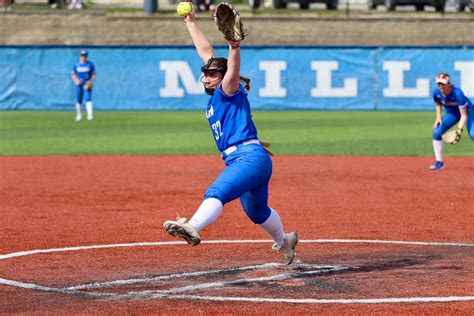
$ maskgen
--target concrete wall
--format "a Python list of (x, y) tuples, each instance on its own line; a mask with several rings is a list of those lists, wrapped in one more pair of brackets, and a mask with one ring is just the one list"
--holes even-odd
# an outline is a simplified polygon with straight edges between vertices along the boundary
[[(343, 15), (335, 17), (325, 17), (313, 15), (296, 16), (292, 15), (282, 16), (244, 15), (243, 19), (252, 34), (245, 40), (245, 44), (262, 45), (376, 45), (474, 45), (474, 20), (470, 15), (442, 16), (434, 13), (412, 17), (403, 17), (381, 13), (376, 16), (364, 16), (347, 18)], [(84, 12), (76, 13), (48, 11), (44, 13), (8, 13), (0, 14), (0, 44), (178, 44), (192, 44), (185, 28), (182, 18), (172, 15), (118, 14), (90, 13)], [(213, 44), (225, 44), (209, 14), (198, 19), (200, 26)]]

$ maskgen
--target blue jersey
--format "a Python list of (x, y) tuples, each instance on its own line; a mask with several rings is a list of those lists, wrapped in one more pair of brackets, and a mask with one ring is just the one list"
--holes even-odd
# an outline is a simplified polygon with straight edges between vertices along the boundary
[(446, 96), (443, 95), (440, 90), (436, 87), (433, 91), (433, 99), (435, 103), (440, 104), (444, 107), (446, 111), (453, 112), (459, 112), (459, 108), (464, 108), (466, 107), (471, 108), (472, 104), (470, 100), (465, 96), (461, 89), (457, 88), (458, 87), (453, 86), (451, 92)]
[(250, 139), (257, 139), (257, 131), (251, 117), (251, 112), (247, 94), (242, 85), (239, 86), (239, 90), (231, 96), (227, 96), (222, 90), (222, 85), (219, 86), (209, 100), (206, 110), (206, 116), (210, 124), (217, 147), (221, 152), (231, 146)]
[(73, 71), (81, 82), (81, 84), (83, 84), (91, 78), (94, 73), (95, 75), (95, 68), (92, 62), (88, 61), (86, 61), (86, 63), (77, 62), (73, 67)]

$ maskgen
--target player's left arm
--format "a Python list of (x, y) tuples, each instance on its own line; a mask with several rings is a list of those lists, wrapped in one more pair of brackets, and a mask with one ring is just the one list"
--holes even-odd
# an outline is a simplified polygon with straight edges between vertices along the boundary
[(462, 131), (466, 123), (468, 115), (468, 105), (469, 101), (468, 100), (462, 92), (463, 91), (460, 91), (456, 98), (459, 105), (459, 109), (461, 116), (459, 121), (458, 122), (458, 130)]
[(93, 73), (92, 74), (89, 80), (92, 84), (95, 80), (96, 78), (96, 73), (95, 72)]
[(71, 74), (71, 78), (75, 84), (76, 85), (78, 86), (81, 83), (80, 80), (74, 71)]
[(89, 79), (87, 81), (84, 85), (84, 89), (86, 90), (90, 90), (93, 87), (94, 81), (96, 78), (96, 74), (95, 69), (93, 64), (92, 63), (91, 67)]
[(222, 82), (222, 88), (225, 93), (229, 96), (233, 94), (239, 90), (240, 80), (240, 42), (229, 41), (229, 52), (227, 66), (228, 68)]
[(91, 64), (91, 75), (89, 80), (91, 83), (92, 84), (96, 78), (96, 73), (94, 64)]
[(460, 111), (461, 116), (459, 121), (458, 124), (458, 130), (460, 130), (462, 131), (464, 127), (467, 120), (468, 115), (467, 114), (467, 106), (466, 106), (459, 109)]

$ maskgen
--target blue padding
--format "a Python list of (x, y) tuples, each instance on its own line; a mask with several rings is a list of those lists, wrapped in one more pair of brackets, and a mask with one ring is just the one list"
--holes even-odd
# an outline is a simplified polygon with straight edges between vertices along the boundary
[[(249, 100), (254, 110), (433, 110), (433, 103), (430, 97), (434, 84), (434, 76), (441, 71), (450, 73), (453, 82), (463, 90), (466, 96), (474, 98), (474, 50), (472, 46), (458, 47), (365, 47), (243, 46), (242, 51), (242, 75), (252, 78)], [(79, 52), (84, 48), (88, 49), (90, 59), (95, 65), (97, 73), (93, 98), (95, 110), (203, 110), (208, 99), (199, 81), (201, 61), (192, 46), (179, 46), (0, 46), (0, 110), (72, 110), (76, 99), (74, 85), (70, 78), (71, 69), (79, 57)], [(219, 46), (216, 50), (218, 55), (227, 56), (226, 47)]]

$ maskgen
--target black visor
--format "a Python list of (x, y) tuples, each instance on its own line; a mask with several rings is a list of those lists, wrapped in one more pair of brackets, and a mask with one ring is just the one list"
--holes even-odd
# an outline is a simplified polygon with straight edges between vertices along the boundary
[(208, 60), (207, 64), (203, 65), (201, 68), (201, 72), (205, 72), (209, 73), (220, 72), (225, 73), (227, 69), (227, 67), (216, 67), (210, 68), (212, 63), (215, 59), (213, 57)]

